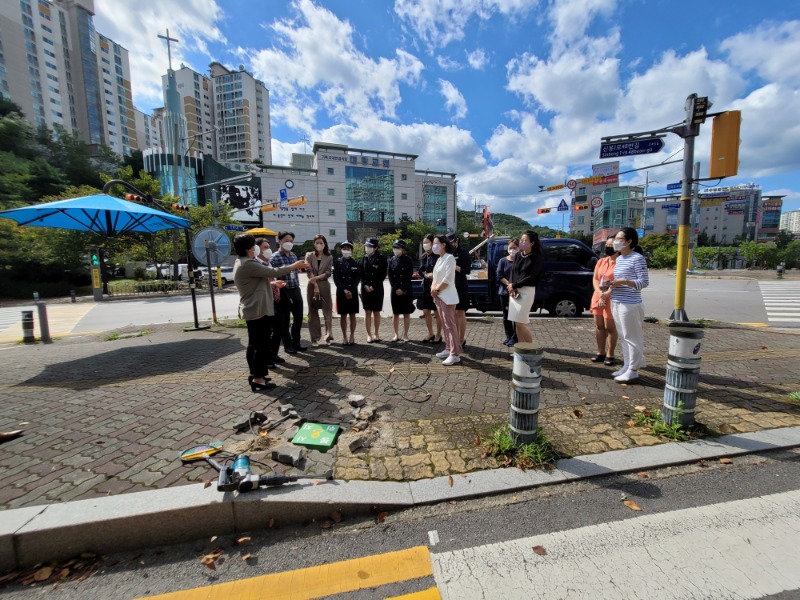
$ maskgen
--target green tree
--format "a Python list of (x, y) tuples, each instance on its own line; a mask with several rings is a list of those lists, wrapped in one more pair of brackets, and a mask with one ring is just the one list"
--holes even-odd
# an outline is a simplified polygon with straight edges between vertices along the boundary
[(786, 230), (780, 230), (776, 236), (775, 243), (779, 249), (785, 249), (794, 239), (793, 235), (790, 231)]
[(796, 240), (789, 243), (783, 250), (781, 256), (782, 261), (785, 262), (787, 268), (800, 268), (800, 240)]
[(669, 248), (677, 245), (674, 239), (670, 234), (664, 233), (662, 234), (649, 234), (640, 239), (639, 244), (646, 255), (650, 256), (659, 248)]
[(739, 250), (748, 267), (753, 268), (759, 267), (762, 261), (763, 261), (766, 250), (763, 244), (759, 244), (753, 241), (745, 240), (740, 243)]

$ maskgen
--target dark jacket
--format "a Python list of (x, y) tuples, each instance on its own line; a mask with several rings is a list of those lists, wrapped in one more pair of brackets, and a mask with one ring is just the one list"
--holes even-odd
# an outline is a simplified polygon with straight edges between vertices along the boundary
[(543, 268), (544, 260), (543, 252), (531, 252), (526, 256), (520, 252), (515, 257), (513, 262), (511, 282), (514, 289), (536, 285)]
[(426, 282), (432, 281), (428, 279), (424, 276), (432, 272), (439, 257), (439, 256), (435, 254), (431, 253), (429, 254), (424, 254), (421, 258), (418, 269), (419, 276)]
[(333, 278), (338, 292), (339, 291), (349, 290), (354, 296), (357, 295), (357, 290), (358, 284), (361, 278), (361, 271), (358, 263), (352, 257), (348, 258), (338, 257), (333, 264)]
[(386, 278), (388, 269), (388, 261), (385, 255), (377, 252), (371, 256), (365, 256), (360, 260), (361, 278), (361, 282), (362, 286), (368, 286), (382, 289), (383, 282)]
[(411, 295), (412, 291), (413, 261), (406, 253), (400, 256), (392, 256), (389, 261), (388, 273), (389, 277), (390, 285), (392, 292), (401, 289), (405, 293)]
[(454, 253), (456, 261), (456, 266), (461, 268), (460, 272), (457, 270), (455, 274), (455, 285), (459, 288), (467, 288), (467, 277), (471, 271), (471, 266), (472, 262), (470, 254), (465, 248), (459, 246), (457, 250)]

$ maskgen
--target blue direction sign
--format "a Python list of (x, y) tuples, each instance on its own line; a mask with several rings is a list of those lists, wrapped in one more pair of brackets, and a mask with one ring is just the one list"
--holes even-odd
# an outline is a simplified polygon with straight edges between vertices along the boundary
[(677, 183), (673, 183), (667, 184), (666, 188), (668, 191), (681, 189), (682, 185), (682, 181)]
[(285, 189), (280, 189), (280, 201), (284, 203), (288, 201), (288, 193), (286, 189), (284, 188)]
[(569, 211), (569, 207), (565, 201), (563, 198), (558, 206), (556, 210), (560, 212), (563, 211)]
[(605, 142), (601, 143), (600, 159), (654, 153), (659, 152), (664, 146), (664, 142), (662, 138), (648, 138), (638, 140), (614, 142)]
[(224, 225), (223, 228), (228, 231), (235, 231), (240, 232), (245, 231), (245, 227), (242, 225)]

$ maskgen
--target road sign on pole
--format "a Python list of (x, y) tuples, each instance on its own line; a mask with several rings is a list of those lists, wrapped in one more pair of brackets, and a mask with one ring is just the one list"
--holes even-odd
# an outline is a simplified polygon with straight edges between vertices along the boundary
[(656, 153), (663, 149), (664, 145), (663, 139), (658, 137), (634, 140), (614, 142), (601, 142), (600, 159), (628, 156), (644, 154)]
[(560, 212), (565, 211), (569, 211), (569, 207), (567, 203), (566, 203), (564, 199), (562, 199), (556, 210)]
[(603, 200), (600, 196), (596, 196), (592, 198), (591, 203), (591, 207), (594, 208), (598, 208), (602, 206), (603, 204)]
[(666, 188), (668, 191), (675, 190), (680, 190), (682, 185), (682, 181), (677, 183), (673, 183), (667, 184)]
[(285, 189), (280, 189), (280, 200), (283, 204), (284, 203), (288, 201), (288, 193), (286, 189), (284, 188)]

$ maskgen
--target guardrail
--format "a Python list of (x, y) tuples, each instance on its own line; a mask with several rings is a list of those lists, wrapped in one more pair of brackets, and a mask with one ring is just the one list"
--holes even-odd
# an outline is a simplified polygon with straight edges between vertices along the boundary
[[(161, 280), (149, 281), (122, 282), (114, 285), (109, 285), (108, 292), (108, 296), (116, 298), (127, 297), (158, 296), (178, 295), (189, 294), (190, 290), (188, 282), (181, 281)], [(203, 285), (202, 281), (198, 280), (196, 282), (197, 289), (202, 289)]]

